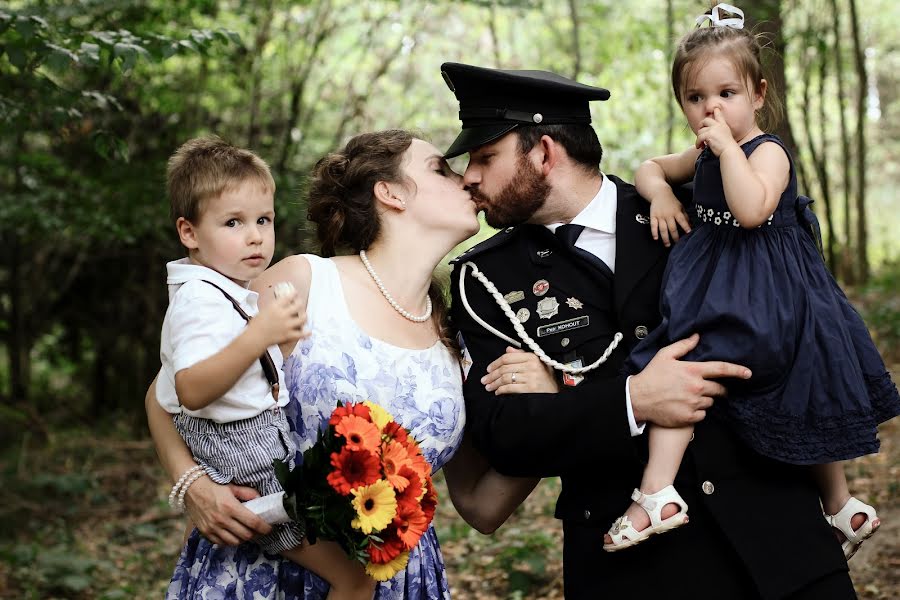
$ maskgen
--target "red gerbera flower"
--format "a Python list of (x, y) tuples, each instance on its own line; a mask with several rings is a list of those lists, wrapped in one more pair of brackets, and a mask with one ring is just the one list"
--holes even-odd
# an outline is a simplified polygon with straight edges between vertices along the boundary
[(348, 495), (351, 490), (363, 485), (371, 485), (380, 479), (380, 462), (377, 456), (366, 450), (355, 451), (345, 447), (338, 453), (331, 453), (331, 464), (336, 469), (327, 475), (327, 481), (336, 492), (342, 495)]
[(430, 477), (427, 477), (425, 481), (426, 491), (421, 503), (421, 507), (429, 524), (433, 519), (437, 504), (438, 497), (432, 481)]
[(379, 543), (371, 540), (366, 548), (371, 562), (377, 564), (385, 564), (396, 558), (399, 554), (405, 550), (403, 542), (400, 540), (397, 529), (392, 523), (379, 534), (384, 543)]
[(381, 436), (377, 427), (370, 421), (356, 415), (348, 415), (341, 418), (334, 427), (336, 434), (341, 435), (345, 438), (346, 442), (345, 447), (354, 450), (365, 450), (373, 452), (377, 452), (381, 440)]
[(407, 442), (408, 435), (405, 429), (400, 425), (394, 421), (390, 421), (383, 429), (383, 432), (387, 437), (405, 445)]
[(422, 509), (418, 506), (404, 505), (402, 508), (398, 503), (398, 515), (393, 519), (393, 524), (397, 529), (398, 536), (403, 543), (406, 549), (412, 549), (416, 545), (428, 526), (428, 521)]
[(338, 407), (333, 411), (329, 421), (329, 426), (335, 426), (344, 417), (350, 415), (354, 415), (367, 420), (371, 421), (370, 409), (362, 403), (357, 403), (355, 404), (348, 404)]

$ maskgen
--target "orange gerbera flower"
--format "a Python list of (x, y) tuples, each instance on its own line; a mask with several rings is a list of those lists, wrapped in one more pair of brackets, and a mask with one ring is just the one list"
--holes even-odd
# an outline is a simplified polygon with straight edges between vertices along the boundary
[(407, 466), (404, 466), (401, 470), (400, 474), (407, 479), (409, 483), (404, 490), (397, 492), (397, 498), (398, 506), (402, 505), (405, 507), (418, 507), (420, 503), (419, 500), (423, 495), (424, 490), (422, 480), (417, 473)]
[(331, 453), (331, 463), (335, 470), (327, 475), (327, 481), (336, 492), (342, 495), (346, 495), (359, 486), (369, 485), (380, 479), (380, 462), (377, 456), (368, 451), (354, 451), (345, 446), (340, 453)]
[(412, 549), (416, 545), (428, 526), (428, 521), (423, 511), (417, 506), (405, 505), (401, 508), (398, 504), (398, 514), (393, 520), (393, 524), (397, 529), (398, 536), (407, 549)]
[(384, 543), (370, 541), (367, 550), (371, 562), (377, 564), (385, 564), (396, 558), (399, 554), (405, 550), (404, 546), (398, 535), (397, 529), (392, 523), (379, 534)]
[(344, 417), (350, 415), (354, 415), (367, 420), (371, 419), (369, 408), (360, 402), (355, 404), (347, 404), (338, 407), (333, 411), (329, 421), (329, 426), (336, 426), (339, 421)]
[(336, 433), (343, 436), (346, 441), (345, 448), (352, 450), (364, 450), (377, 452), (381, 439), (379, 430), (373, 423), (364, 418), (352, 414), (342, 417), (335, 426)]
[(405, 445), (407, 443), (408, 435), (405, 429), (400, 425), (394, 421), (391, 421), (385, 425), (382, 430), (385, 436), (398, 442)]
[(412, 464), (407, 451), (399, 442), (387, 442), (382, 445), (382, 466), (385, 477), (397, 491), (403, 491), (409, 484), (409, 479), (403, 475), (402, 470), (406, 467), (408, 468)]
[(430, 475), (431, 471), (431, 467), (419, 450), (417, 446), (407, 448), (410, 459), (410, 467), (424, 479), (425, 477)]

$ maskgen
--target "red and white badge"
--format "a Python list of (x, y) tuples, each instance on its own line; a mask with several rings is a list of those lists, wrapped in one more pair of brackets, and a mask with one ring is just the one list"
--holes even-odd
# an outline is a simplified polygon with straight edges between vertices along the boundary
[(537, 281), (533, 284), (532, 290), (535, 296), (542, 296), (546, 294), (550, 287), (550, 283), (546, 280), (542, 279)]

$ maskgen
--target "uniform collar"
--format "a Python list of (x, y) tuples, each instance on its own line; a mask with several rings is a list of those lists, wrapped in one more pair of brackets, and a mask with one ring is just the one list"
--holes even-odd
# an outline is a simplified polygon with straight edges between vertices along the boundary
[(615, 183), (604, 174), (602, 178), (602, 183), (597, 193), (588, 205), (572, 220), (570, 224), (582, 225), (589, 229), (609, 234), (616, 234), (617, 190)]
[(191, 263), (188, 257), (167, 263), (167, 285), (180, 285), (193, 280), (205, 280), (214, 283), (236, 300), (242, 304), (253, 306), (258, 295), (257, 293), (237, 284), (233, 281), (216, 271), (207, 267)]

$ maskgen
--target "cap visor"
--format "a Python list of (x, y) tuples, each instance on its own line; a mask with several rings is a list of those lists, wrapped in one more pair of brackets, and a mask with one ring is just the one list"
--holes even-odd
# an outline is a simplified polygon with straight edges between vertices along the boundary
[(463, 129), (456, 139), (445, 153), (445, 158), (452, 158), (468, 152), (497, 139), (516, 128), (519, 123), (504, 123), (500, 124), (485, 125)]

